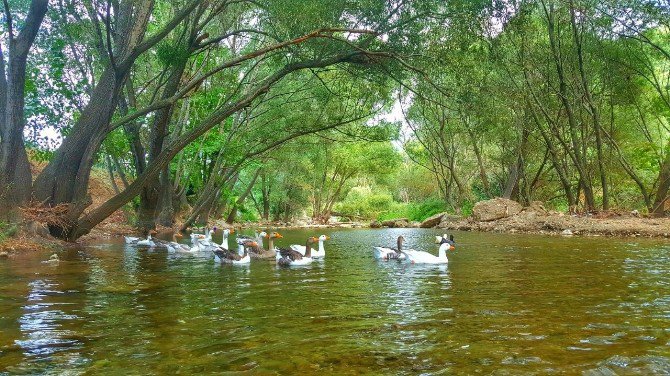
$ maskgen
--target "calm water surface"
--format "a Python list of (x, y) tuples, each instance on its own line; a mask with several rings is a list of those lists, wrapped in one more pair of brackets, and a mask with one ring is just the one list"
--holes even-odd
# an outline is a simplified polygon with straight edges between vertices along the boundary
[[(488, 374), (511, 375), (536, 374), (670, 374), (670, 242), (659, 240), (548, 237), (455, 232), (458, 248), (449, 255), (449, 266), (421, 266), (374, 261), (370, 245), (394, 244), (396, 236), (403, 233), (408, 247), (435, 251), (434, 230), (324, 230), (333, 239), (326, 244), (327, 258), (310, 266), (284, 269), (262, 260), (247, 266), (220, 266), (207, 256), (169, 255), (164, 251), (137, 251), (118, 243), (62, 252), (56, 265), (44, 263), (49, 253), (0, 262), (0, 374), (228, 374), (232, 375), (317, 374)], [(280, 245), (294, 243), (319, 233), (297, 230), (284, 232)]]

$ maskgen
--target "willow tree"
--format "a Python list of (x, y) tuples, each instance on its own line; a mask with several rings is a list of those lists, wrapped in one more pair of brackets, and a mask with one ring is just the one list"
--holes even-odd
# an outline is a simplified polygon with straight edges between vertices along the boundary
[[(214, 3), (203, 1), (156, 2), (151, 0), (110, 2), (92, 0), (83, 2), (65, 1), (58, 4), (50, 22), (77, 24), (77, 34), (86, 36), (92, 43), (84, 45), (76, 38), (66, 38), (65, 68), (68, 72), (83, 71), (90, 78), (91, 88), (80, 97), (79, 110), (64, 127), (63, 141), (44, 170), (35, 178), (32, 191), (35, 202), (48, 207), (64, 206), (65, 213), (60, 220), (49, 224), (52, 235), (71, 240), (78, 238), (138, 194), (142, 194), (147, 216), (155, 216), (156, 189), (172, 158), (188, 145), (238, 112), (252, 105), (257, 98), (269, 92), (274, 85), (300, 71), (352, 67), (359, 67), (362, 78), (376, 65), (395, 70), (404, 64), (397, 54), (411, 51), (413, 35), (425, 25), (414, 25), (413, 21), (431, 11), (433, 4), (388, 4), (381, 2), (326, 1), (307, 4), (296, 2), (225, 1)], [(98, 158), (101, 146), (111, 133), (133, 123), (148, 131), (150, 141), (142, 147), (149, 152), (144, 165), (140, 161), (133, 181), (119, 194), (99, 207), (86, 211), (91, 202), (87, 189), (91, 170)], [(169, 134), (174, 129), (173, 116), (185, 97), (208, 91), (225, 76), (225, 89), (219, 91), (216, 105), (200, 117), (190, 117), (185, 127), (174, 136)], [(167, 46), (179, 57), (166, 65), (155, 64), (154, 53)], [(58, 36), (49, 33), (59, 28), (43, 30), (46, 43), (64, 43)], [(94, 56), (89, 67), (81, 67), (81, 56)], [(22, 206), (22, 201), (12, 201), (7, 205)], [(74, 79), (81, 78), (81, 74), (73, 74)], [(144, 155), (135, 155), (138, 162)]]

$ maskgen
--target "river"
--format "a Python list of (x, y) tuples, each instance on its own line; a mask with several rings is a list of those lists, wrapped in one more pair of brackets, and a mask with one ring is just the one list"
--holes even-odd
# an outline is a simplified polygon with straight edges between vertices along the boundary
[(434, 242), (435, 229), (334, 230), (286, 230), (278, 244), (304, 243), (306, 236), (324, 233), (332, 238), (326, 245), (327, 258), (306, 267), (278, 268), (273, 262), (253, 261), (249, 266), (217, 265), (209, 255), (168, 254), (163, 250), (134, 250), (119, 242), (60, 252), (60, 263), (45, 263), (50, 254), (38, 254), (0, 261), (0, 374), (121, 374), (340, 375), (493, 374), (508, 375), (539, 374), (670, 374), (670, 244), (665, 240), (569, 237), (455, 232), (457, 249), (449, 254), (449, 266), (423, 266), (392, 262), (379, 262), (373, 259), (371, 245), (393, 245), (398, 234), (404, 234), (407, 247), (438, 252)]

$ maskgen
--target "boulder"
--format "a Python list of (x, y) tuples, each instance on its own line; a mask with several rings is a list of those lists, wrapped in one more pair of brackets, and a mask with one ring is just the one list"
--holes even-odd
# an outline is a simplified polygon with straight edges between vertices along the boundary
[(473, 219), (480, 221), (491, 221), (513, 216), (521, 212), (523, 208), (522, 205), (515, 201), (502, 198), (496, 198), (491, 200), (481, 201), (474, 205), (472, 215)]
[(422, 222), (421, 223), (419, 227), (422, 228), (432, 228), (436, 226), (440, 223), (442, 219), (447, 214), (446, 212), (442, 212), (429, 217)]
[(540, 201), (532, 201), (529, 206), (526, 207), (522, 210), (525, 212), (532, 212), (542, 216), (546, 215), (550, 214), (549, 213), (543, 205), (544, 204)]
[(399, 218), (397, 219), (393, 219), (387, 220), (382, 222), (382, 226), (388, 227), (392, 228), (405, 227), (409, 224), (409, 220), (406, 218)]
[(409, 221), (402, 219), (400, 220), (395, 222), (394, 226), (391, 227), (398, 228), (409, 228), (411, 227), (411, 223)]
[(450, 226), (449, 225), (460, 221), (464, 218), (456, 215), (446, 214), (441, 218), (441, 220), (437, 227), (441, 228), (445, 228)]
[(380, 221), (374, 220), (376, 221), (372, 221), (369, 226), (371, 227), (369, 228), (380, 228), (382, 227), (382, 223), (378, 222)]

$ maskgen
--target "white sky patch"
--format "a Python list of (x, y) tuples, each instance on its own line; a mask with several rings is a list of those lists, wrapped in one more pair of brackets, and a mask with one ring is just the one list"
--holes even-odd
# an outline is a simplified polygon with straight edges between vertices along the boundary
[(402, 102), (397, 97), (389, 111), (371, 118), (368, 122), (369, 125), (377, 124), (382, 121), (400, 124), (400, 136), (398, 140), (393, 140), (392, 143), (395, 148), (399, 150), (403, 149), (402, 145), (411, 137), (412, 132), (405, 120), (403, 113), (403, 108), (406, 112), (412, 102), (412, 95), (408, 95), (402, 98)]

